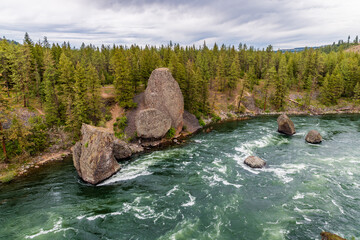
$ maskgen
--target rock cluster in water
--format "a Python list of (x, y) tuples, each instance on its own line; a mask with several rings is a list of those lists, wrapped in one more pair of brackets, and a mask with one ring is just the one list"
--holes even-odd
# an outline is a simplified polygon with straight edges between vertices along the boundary
[[(136, 114), (134, 118), (130, 118), (130, 125), (135, 126), (138, 137), (146, 139), (159, 139), (163, 137), (172, 126), (175, 129), (177, 134), (181, 132), (183, 128), (183, 122), (189, 122), (190, 131), (197, 131), (199, 127), (196, 117), (189, 113), (186, 114), (186, 119), (183, 118), (184, 108), (184, 100), (179, 86), (167, 68), (160, 68), (153, 71), (150, 77), (140, 107), (135, 112)], [(116, 138), (113, 132), (108, 129), (95, 127), (83, 123), (81, 131), (82, 137), (81, 141), (77, 142), (73, 149), (73, 159), (74, 165), (79, 175), (83, 180), (92, 184), (96, 184), (108, 178), (119, 170), (121, 167), (117, 160), (128, 158), (134, 153), (143, 151), (143, 147), (139, 145), (127, 143)]]
[(130, 157), (134, 153), (141, 151), (143, 150), (135, 145), (129, 144), (116, 138), (113, 132), (108, 129), (83, 124), (81, 129), (82, 139), (76, 143), (73, 149), (73, 162), (79, 176), (85, 181), (92, 184), (96, 184), (108, 178), (119, 170), (120, 170), (121, 166), (117, 161), (118, 160)]
[(248, 157), (244, 160), (244, 162), (245, 164), (253, 168), (261, 168), (265, 166), (266, 164), (266, 162), (260, 158), (256, 156), (250, 156)]
[(294, 124), (291, 120), (286, 114), (283, 114), (279, 116), (277, 120), (278, 126), (278, 132), (288, 135), (294, 135), (296, 133), (295, 129)]
[(315, 130), (310, 130), (312, 131), (309, 131), (305, 138), (306, 142), (310, 143), (317, 144), (322, 142), (322, 137), (319, 132)]

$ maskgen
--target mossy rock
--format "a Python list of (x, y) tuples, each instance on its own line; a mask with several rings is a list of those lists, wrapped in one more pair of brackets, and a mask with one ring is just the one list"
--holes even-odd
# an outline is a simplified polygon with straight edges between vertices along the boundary
[(321, 235), (321, 240), (347, 240), (343, 238), (335, 234), (334, 234), (327, 232), (323, 232), (319, 235)]

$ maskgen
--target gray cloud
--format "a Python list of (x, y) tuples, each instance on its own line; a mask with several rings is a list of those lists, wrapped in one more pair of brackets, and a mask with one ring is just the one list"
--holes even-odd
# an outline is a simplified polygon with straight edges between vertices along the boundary
[(56, 42), (68, 41), (78, 47), (82, 42), (98, 45), (103, 44), (125, 44), (129, 45), (135, 43), (139, 45), (152, 44), (160, 45), (167, 44), (170, 40), (185, 45), (201, 45), (205, 39), (209, 46), (216, 42), (220, 44), (235, 45), (241, 42), (261, 48), (271, 44), (276, 48), (282, 48), (319, 45), (345, 38), (349, 33), (353, 37), (358, 34), (357, 22), (360, 20), (360, 16), (357, 12), (360, 5), (357, 0), (349, 0), (345, 3), (333, 0), (308, 0), (288, 1), (283, 0), (255, 1), (235, 0), (229, 1), (199, 0), (195, 1), (155, 0), (148, 1), (144, 0), (80, 0), (76, 1), (66, 0), (59, 0), (49, 1), (41, 0), (25, 1), (14, 0), (0, 2), (0, 33), (10, 39), (21, 41), (26, 30), (34, 40), (47, 36), (49, 41)]

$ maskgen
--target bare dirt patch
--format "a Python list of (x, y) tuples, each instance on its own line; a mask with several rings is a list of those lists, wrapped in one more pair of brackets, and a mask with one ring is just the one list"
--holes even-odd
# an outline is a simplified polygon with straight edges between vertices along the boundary
[(111, 108), (110, 113), (111, 111), (112, 118), (111, 120), (105, 123), (106, 128), (112, 131), (113, 131), (113, 125), (118, 117), (124, 116), (125, 112), (123, 108), (122, 108), (117, 104), (116, 104)]

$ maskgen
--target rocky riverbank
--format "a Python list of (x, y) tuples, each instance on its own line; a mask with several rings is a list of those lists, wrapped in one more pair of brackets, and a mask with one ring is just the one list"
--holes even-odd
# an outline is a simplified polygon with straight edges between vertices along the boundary
[[(211, 118), (203, 119), (206, 125), (200, 129), (194, 128), (187, 129), (188, 131), (183, 132), (174, 138), (170, 139), (165, 138), (161, 140), (143, 141), (141, 143), (143, 147), (143, 152), (149, 152), (163, 149), (170, 146), (185, 143), (187, 138), (201, 130), (205, 132), (211, 131), (211, 126), (214, 124), (219, 124), (231, 121), (243, 121), (254, 117), (269, 116), (277, 116), (284, 113), (290, 116), (301, 115), (307, 116), (308, 115), (325, 115), (348, 114), (360, 114), (360, 110), (357, 108), (344, 108), (336, 110), (324, 110), (318, 109), (317, 114), (313, 114), (306, 111), (296, 111), (274, 112), (247, 113), (241, 114), (234, 114), (230, 115), (224, 112), (219, 112), (218, 115), (221, 119), (219, 121), (215, 121)], [(10, 167), (4, 164), (0, 165), (0, 170), (4, 170), (0, 174), (0, 183), (8, 182), (14, 179), (31, 174), (32, 170), (40, 168), (45, 165), (52, 162), (61, 161), (72, 154), (71, 147), (67, 149), (63, 149), (42, 153), (37, 156), (28, 158), (25, 164), (16, 164)], [(184, 120), (187, 113), (185, 110), (184, 116)], [(189, 116), (193, 118), (193, 115)]]

